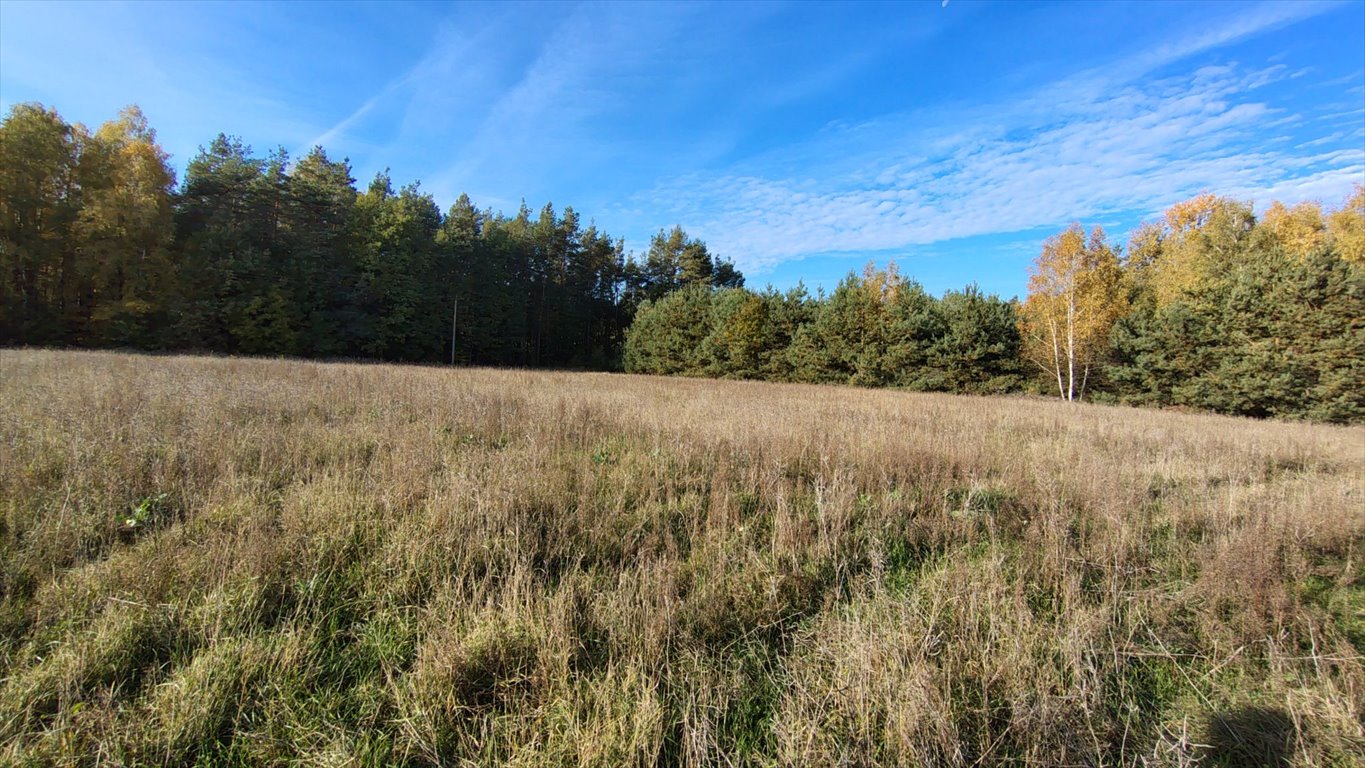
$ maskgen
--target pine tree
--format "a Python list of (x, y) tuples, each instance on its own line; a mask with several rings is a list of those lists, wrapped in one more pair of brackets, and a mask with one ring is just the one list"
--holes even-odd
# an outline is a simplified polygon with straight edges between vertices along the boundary
[(289, 169), (281, 216), (282, 250), (287, 257), (279, 275), (284, 298), (298, 319), (299, 350), (302, 354), (322, 356), (356, 355), (362, 351), (356, 341), (369, 335), (362, 313), (363, 293), (356, 260), (356, 191), (348, 161), (332, 161), (321, 147), (316, 147)]
[(708, 324), (710, 331), (700, 344), (698, 352), (702, 368), (706, 375), (721, 378), (753, 379), (761, 376), (764, 349), (771, 341), (767, 303), (761, 297), (741, 288), (728, 288), (717, 291), (711, 301), (711, 313)]
[(890, 309), (890, 342), (887, 350), (888, 366), (892, 372), (894, 385), (921, 391), (943, 391), (951, 388), (949, 375), (942, 365), (940, 341), (949, 333), (940, 302), (926, 292), (917, 282), (909, 281), (902, 287)]
[(941, 373), (949, 391), (986, 394), (1005, 392), (1018, 389), (1021, 382), (1021, 353), (1023, 341), (1019, 331), (1020, 323), (1015, 304), (993, 295), (983, 294), (974, 283), (959, 291), (948, 291), (939, 303), (944, 332), (933, 348), (929, 365)]
[(435, 311), (444, 303), (440, 300), (441, 284), (427, 278), (436, 272), (436, 235), (441, 225), (440, 213), (433, 199), (411, 183), (394, 194), (388, 174), (380, 173), (355, 203), (363, 232), (358, 263), (361, 280), (371, 305), (369, 310), (374, 319), (374, 335), (361, 347), (365, 355), (390, 360), (441, 360), (449, 338), (445, 313)]
[(625, 338), (624, 363), (627, 372), (669, 375), (703, 375), (705, 369), (701, 354), (702, 341), (711, 333), (711, 307), (713, 296), (711, 289), (704, 285), (693, 285), (669, 294), (656, 301), (647, 301), (641, 305)]

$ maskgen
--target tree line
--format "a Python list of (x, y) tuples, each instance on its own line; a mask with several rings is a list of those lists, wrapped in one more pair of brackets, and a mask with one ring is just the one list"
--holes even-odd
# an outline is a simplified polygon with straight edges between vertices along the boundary
[(1078, 249), (1079, 228), (1073, 228), (1067, 242), (1051, 240), (1037, 262), (1025, 313), (1030, 344), (1050, 374), (1053, 369), (1039, 349), (1051, 346), (1044, 319), (1058, 317), (1057, 300), (1072, 292), (1077, 296), (1075, 368), (1099, 368), (1101, 393), (1127, 404), (1181, 407), (1240, 415), (1345, 422), (1365, 422), (1365, 187), (1358, 187), (1343, 205), (1329, 212), (1311, 201), (1291, 208), (1273, 202), (1258, 219), (1250, 204), (1208, 194), (1172, 206), (1161, 220), (1139, 226), (1122, 252), (1103, 244), (1103, 232), (1093, 232), (1087, 247)]
[(641, 306), (627, 334), (624, 360), (627, 370), (644, 373), (900, 387), (920, 390), (997, 393), (1021, 389), (1025, 380), (1016, 304), (970, 286), (935, 299), (915, 282), (901, 277), (894, 266), (880, 271), (870, 265), (861, 275), (851, 273), (828, 295), (811, 296), (802, 285), (785, 292), (695, 288), (681, 290)]
[(917, 390), (979, 393), (1052, 390), (1067, 401), (1085, 398), (1136, 405), (1178, 407), (1242, 415), (1347, 422), (1365, 421), (1365, 188), (1359, 188), (1340, 208), (1329, 211), (1312, 202), (1290, 208), (1275, 202), (1258, 219), (1249, 204), (1206, 194), (1173, 206), (1161, 220), (1140, 225), (1125, 248), (1111, 243), (1101, 227), (1087, 232), (1077, 223), (1047, 240), (1033, 266), (1028, 296), (1022, 303), (983, 294), (973, 286), (935, 298), (891, 268), (848, 275), (831, 294), (812, 297), (805, 291), (685, 290), (642, 304), (625, 339), (626, 370), (649, 373), (900, 387)]
[(935, 297), (891, 267), (851, 273), (831, 292), (748, 290), (738, 269), (678, 227), (657, 233), (641, 257), (570, 209), (520, 207), (514, 216), (477, 208), (464, 194), (445, 213), (414, 183), (396, 189), (385, 172), (359, 192), (347, 161), (333, 161), (321, 147), (294, 161), (281, 149), (260, 156), (236, 139), (221, 134), (191, 160), (179, 185), (145, 118), (134, 106), (93, 132), (40, 105), (20, 104), (0, 124), (0, 344), (115, 347), (414, 361), (448, 360), (454, 310), (459, 307), (455, 354), (460, 363), (614, 369), (645, 373), (845, 384), (967, 393), (1054, 392), (1060, 397), (1249, 415), (1345, 422), (1365, 422), (1365, 186), (1338, 207), (1272, 204), (1258, 217), (1249, 203), (1203, 193), (1134, 230), (1126, 246), (1076, 224), (1046, 240), (1032, 269), (1024, 301), (985, 294), (974, 286)]
[(455, 356), (462, 362), (488, 365), (618, 368), (622, 341), (636, 305), (686, 285), (739, 286), (744, 279), (731, 262), (713, 257), (704, 245), (677, 228), (656, 234), (643, 258), (625, 255), (623, 242), (584, 222), (576, 211), (547, 204), (534, 214), (524, 203), (514, 216), (479, 209), (463, 194), (445, 214), (415, 182), (396, 189), (387, 173), (378, 174), (363, 192), (357, 189), (348, 162), (332, 160), (320, 146), (294, 161), (282, 149), (260, 156), (236, 138), (220, 135), (190, 160), (180, 185), (144, 116), (134, 106), (93, 132), (37, 104), (20, 104), (0, 124), (0, 343), (214, 351), (226, 353), (428, 361), (447, 360), (459, 301)]

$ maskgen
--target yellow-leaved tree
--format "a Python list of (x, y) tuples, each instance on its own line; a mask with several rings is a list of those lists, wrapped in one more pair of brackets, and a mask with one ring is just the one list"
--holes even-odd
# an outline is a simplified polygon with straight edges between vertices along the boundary
[(1245, 250), (1245, 241), (1256, 224), (1251, 205), (1208, 193), (1203, 193), (1195, 197), (1175, 204), (1167, 210), (1161, 227), (1162, 235), (1157, 253), (1149, 256), (1147, 268), (1140, 274), (1134, 270), (1144, 288), (1151, 290), (1158, 306), (1164, 306), (1195, 290), (1225, 271)]
[(1297, 259), (1303, 259), (1327, 242), (1328, 234), (1321, 206), (1315, 202), (1304, 202), (1289, 208), (1277, 201), (1271, 204), (1261, 216), (1260, 225), (1265, 227), (1286, 252)]
[(1047, 239), (1031, 270), (1029, 293), (1020, 313), (1026, 356), (1056, 382), (1060, 396), (1069, 402), (1083, 398), (1091, 369), (1105, 350), (1110, 329), (1126, 309), (1126, 296), (1118, 256), (1107, 243), (1102, 229), (1096, 226), (1088, 237), (1080, 224), (1074, 224), (1066, 230)]
[(172, 236), (172, 190), (176, 180), (167, 155), (156, 142), (156, 136), (138, 106), (122, 109), (117, 120), (105, 123), (93, 136), (87, 136), (81, 157), (81, 170), (84, 189), (83, 206), (75, 222), (74, 230), (94, 301), (89, 327), (94, 337), (106, 342), (138, 344), (151, 329), (156, 303), (164, 302), (174, 270), (170, 249)]
[(1327, 217), (1327, 228), (1333, 245), (1344, 260), (1357, 266), (1365, 267), (1365, 185), (1357, 185), (1353, 193), (1341, 208), (1334, 211)]

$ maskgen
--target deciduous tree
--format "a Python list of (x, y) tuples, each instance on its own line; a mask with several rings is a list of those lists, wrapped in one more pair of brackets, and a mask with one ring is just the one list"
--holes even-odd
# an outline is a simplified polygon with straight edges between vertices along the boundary
[(1321, 206), (1315, 202), (1303, 202), (1290, 208), (1277, 201), (1270, 204), (1260, 218), (1259, 225), (1289, 254), (1295, 258), (1302, 259), (1325, 245), (1328, 239), (1327, 229)]
[(1365, 268), (1365, 185), (1357, 185), (1353, 193), (1340, 208), (1331, 212), (1327, 219), (1327, 228), (1330, 239), (1341, 258), (1357, 267)]
[(1103, 230), (1097, 226), (1088, 237), (1078, 223), (1047, 239), (1031, 271), (1029, 294), (1022, 311), (1022, 323), (1028, 357), (1056, 383), (1060, 396), (1069, 401), (1083, 398), (1089, 380), (1091, 368), (1102, 356), (1111, 326), (1124, 311), (1126, 301), (1117, 256), (1106, 242)]

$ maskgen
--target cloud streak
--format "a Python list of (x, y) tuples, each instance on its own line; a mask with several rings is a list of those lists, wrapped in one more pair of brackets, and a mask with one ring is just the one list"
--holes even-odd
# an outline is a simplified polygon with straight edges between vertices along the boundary
[[(1322, 12), (1324, 4), (1267, 5), (1225, 27), (1121, 62), (1107, 77), (1095, 69), (1007, 103), (899, 115), (854, 126), (834, 126), (816, 142), (782, 151), (729, 173), (687, 175), (665, 181), (632, 202), (636, 210), (666, 211), (748, 272), (762, 275), (780, 263), (818, 255), (902, 251), (953, 239), (1058, 226), (1072, 220), (1142, 216), (1204, 189), (1260, 202), (1317, 198), (1336, 202), (1365, 176), (1364, 128), (1317, 131), (1329, 140), (1294, 140), (1294, 131), (1325, 116), (1294, 112), (1262, 93), (1271, 86), (1304, 75), (1279, 65), (1254, 70), (1234, 65), (1206, 66), (1156, 79), (1141, 76), (1213, 48)], [(1266, 139), (1277, 125), (1285, 137)]]
[(1201, 33), (1181, 38), (1136, 55), (1121, 64), (1116, 70), (1124, 77), (1129, 78), (1140, 76), (1195, 55), (1221, 47), (1328, 12), (1340, 4), (1326, 0), (1304, 0), (1292, 2), (1267, 2), (1235, 16), (1228, 22)]

